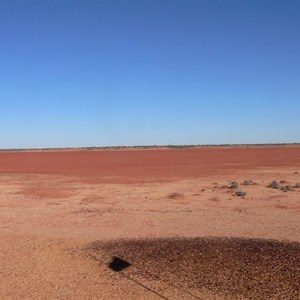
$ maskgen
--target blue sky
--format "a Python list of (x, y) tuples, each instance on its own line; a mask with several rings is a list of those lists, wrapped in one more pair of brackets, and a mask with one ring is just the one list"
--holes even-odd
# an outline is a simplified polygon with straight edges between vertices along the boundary
[(0, 148), (57, 147), (122, 145), (255, 143), (300, 142), (300, 2), (296, 1), (0, 1)]

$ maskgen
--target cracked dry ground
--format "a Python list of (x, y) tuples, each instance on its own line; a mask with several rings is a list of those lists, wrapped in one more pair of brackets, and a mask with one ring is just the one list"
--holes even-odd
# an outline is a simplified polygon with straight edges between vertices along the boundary
[[(286, 192), (265, 187), (273, 180), (293, 186), (300, 181), (300, 147), (255, 148), (220, 148), (176, 150), (77, 151), (0, 153), (0, 299), (269, 299), (300, 299), (300, 187)], [(233, 180), (239, 183), (238, 189), (248, 193), (243, 197), (235, 196), (235, 189), (226, 188)], [(123, 262), (117, 271), (109, 267), (115, 260)], [(256, 184), (242, 185), (243, 180), (252, 180)]]

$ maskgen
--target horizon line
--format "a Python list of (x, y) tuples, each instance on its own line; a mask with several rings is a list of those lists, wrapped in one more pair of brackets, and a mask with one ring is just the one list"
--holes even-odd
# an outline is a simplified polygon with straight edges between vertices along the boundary
[(138, 145), (130, 146), (126, 145), (108, 146), (85, 146), (79, 147), (81, 146), (75, 147), (47, 147), (25, 148), (0, 148), (0, 151), (36, 151), (59, 150), (90, 150), (88, 151), (95, 150), (108, 150), (131, 149), (141, 149), (164, 148), (176, 149), (193, 148), (217, 147), (240, 147), (247, 146), (245, 147), (254, 146), (300, 146), (300, 142), (295, 142), (293, 143), (242, 143), (224, 144), (226, 143), (218, 144), (178, 144), (158, 145), (152, 144), (154, 145)]

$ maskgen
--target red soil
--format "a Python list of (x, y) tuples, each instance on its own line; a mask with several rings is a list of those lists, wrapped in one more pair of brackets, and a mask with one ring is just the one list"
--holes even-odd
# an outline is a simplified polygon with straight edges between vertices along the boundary
[(130, 151), (126, 150), (114, 151), (58, 151), (40, 152), (4, 152), (0, 153), (0, 173), (22, 173), (55, 174), (89, 177), (91, 180), (95, 180), (103, 182), (130, 182), (159, 181), (177, 178), (182, 179), (193, 178), (216, 174), (231, 170), (252, 169), (258, 167), (292, 167), (300, 164), (300, 147), (292, 146), (283, 146), (281, 147), (259, 147), (213, 148), (201, 148), (177, 150), (164, 149), (152, 150), (134, 150)]
[[(297, 184), (300, 180), (300, 147), (283, 146), (279, 147), (253, 147), (135, 150), (101, 151), (54, 151), (0, 152), (0, 299), (154, 299), (195, 299), (218, 300), (245, 299), (300, 299), (299, 261), (300, 247), (300, 189)], [(109, 268), (116, 255), (131, 265), (119, 273)], [(294, 188), (290, 191), (268, 188), (268, 184), (274, 180)], [(237, 197), (235, 193), (239, 189), (247, 193), (245, 197)], [(238, 189), (227, 188), (234, 180), (239, 184)], [(255, 184), (243, 185), (244, 180), (252, 180)]]

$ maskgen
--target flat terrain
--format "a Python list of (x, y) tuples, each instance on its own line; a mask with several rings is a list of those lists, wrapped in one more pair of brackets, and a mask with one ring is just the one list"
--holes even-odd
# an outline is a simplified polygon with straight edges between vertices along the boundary
[[(294, 146), (252, 147), (136, 150), (19, 152), (0, 152), (0, 299), (300, 299), (300, 147)], [(267, 187), (269, 183), (276, 180), (280, 185), (278, 189)], [(237, 191), (247, 192), (245, 196), (236, 196)]]

